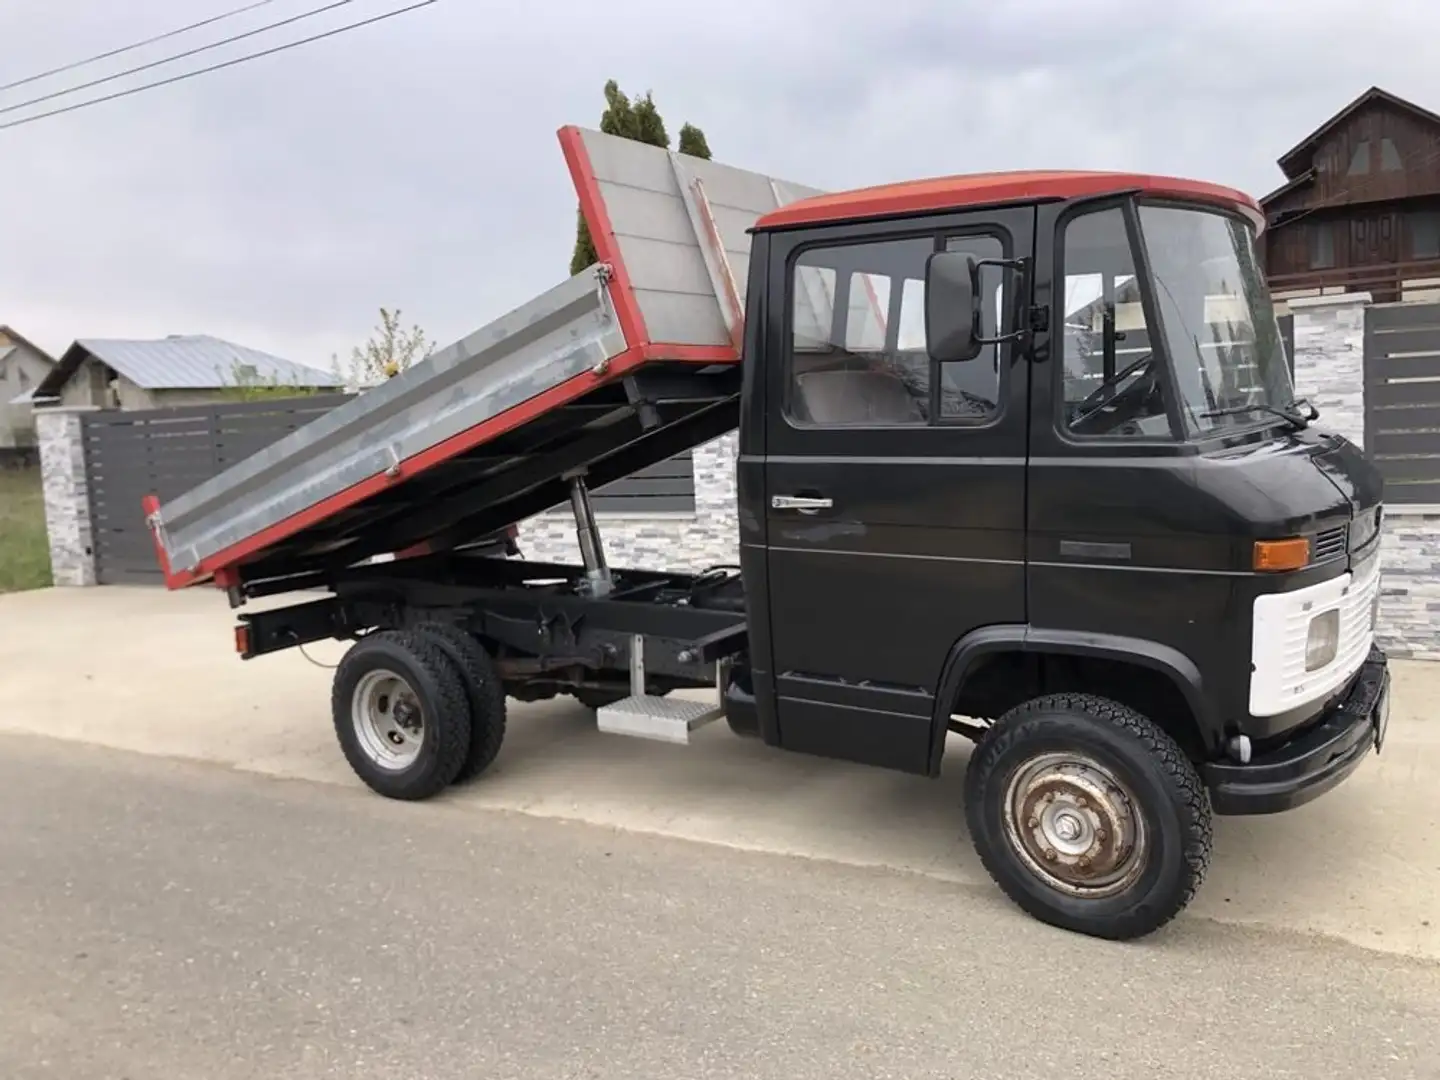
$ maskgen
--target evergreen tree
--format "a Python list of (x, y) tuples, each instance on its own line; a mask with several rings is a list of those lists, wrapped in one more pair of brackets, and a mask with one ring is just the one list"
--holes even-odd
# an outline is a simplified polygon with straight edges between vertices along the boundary
[(680, 130), (678, 149), (679, 153), (707, 160), (711, 159), (711, 153), (703, 131), (691, 124), (687, 123)]
[[(633, 102), (621, 91), (616, 80), (607, 80), (604, 89), (606, 107), (601, 117), (599, 128), (604, 133), (626, 138), (669, 149), (670, 139), (651, 92)], [(570, 265), (570, 275), (578, 274), (599, 260), (582, 211), (577, 211), (577, 236)], [(708, 160), (712, 156), (702, 130), (686, 122), (680, 132), (678, 152)]]

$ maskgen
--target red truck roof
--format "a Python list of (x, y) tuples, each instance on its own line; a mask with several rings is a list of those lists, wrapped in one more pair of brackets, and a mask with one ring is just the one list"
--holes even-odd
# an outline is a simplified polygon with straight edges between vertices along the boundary
[(1245, 214), (1260, 231), (1265, 219), (1256, 200), (1235, 189), (1211, 183), (1157, 175), (1117, 172), (1035, 170), (968, 174), (915, 180), (818, 195), (793, 202), (758, 218), (755, 229), (771, 229), (846, 220), (1019, 202), (1064, 199), (1137, 189), (1148, 194), (1206, 202)]

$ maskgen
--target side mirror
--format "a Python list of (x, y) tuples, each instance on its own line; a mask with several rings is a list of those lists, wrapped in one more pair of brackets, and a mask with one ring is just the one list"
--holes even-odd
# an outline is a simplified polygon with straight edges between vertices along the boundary
[(928, 353), (931, 359), (941, 363), (973, 360), (979, 355), (984, 343), (980, 336), (979, 279), (979, 264), (973, 255), (956, 251), (942, 251), (931, 254), (927, 260), (924, 319)]

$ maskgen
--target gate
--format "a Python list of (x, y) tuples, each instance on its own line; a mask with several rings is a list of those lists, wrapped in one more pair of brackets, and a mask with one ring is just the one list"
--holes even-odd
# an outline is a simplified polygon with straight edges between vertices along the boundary
[[(109, 410), (81, 415), (97, 583), (102, 584), (164, 584), (141, 506), (144, 496), (155, 493), (164, 504), (349, 399), (347, 394), (332, 394), (139, 411)], [(693, 512), (696, 504), (692, 452), (687, 451), (597, 489), (591, 496), (596, 513), (624, 513), (641, 517), (675, 511)]]
[(141, 503), (145, 495), (155, 493), (163, 501), (178, 496), (348, 399), (343, 393), (138, 411), (109, 410), (82, 415), (82, 425), (96, 574), (98, 584), (163, 584), (151, 536), (145, 524)]

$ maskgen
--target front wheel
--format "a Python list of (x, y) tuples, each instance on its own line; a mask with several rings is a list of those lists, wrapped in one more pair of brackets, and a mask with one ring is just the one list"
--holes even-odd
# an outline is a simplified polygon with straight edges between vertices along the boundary
[(1175, 741), (1150, 720), (1124, 705), (1091, 695), (1057, 693), (1024, 703), (1000, 718), (982, 738), (968, 765), (965, 792), (966, 816), (977, 852), (990, 875), (1016, 904), (1045, 923), (1093, 936), (1116, 940), (1139, 938), (1166, 924), (1188, 904), (1203, 880), (1211, 851), (1211, 808), (1199, 774)]

